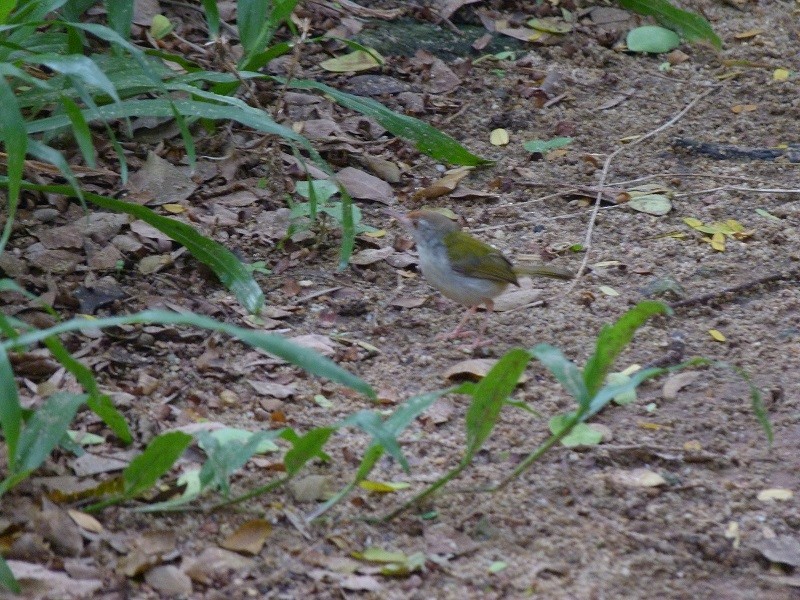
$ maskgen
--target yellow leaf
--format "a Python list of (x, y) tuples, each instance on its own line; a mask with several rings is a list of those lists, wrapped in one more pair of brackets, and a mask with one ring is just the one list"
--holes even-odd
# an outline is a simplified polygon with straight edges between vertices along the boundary
[(721, 233), (714, 233), (711, 239), (711, 246), (714, 250), (722, 252), (725, 250), (725, 236)]
[(366, 480), (359, 483), (361, 488), (371, 492), (382, 493), (390, 493), (409, 488), (410, 484), (406, 482), (383, 482)]
[(169, 203), (163, 205), (164, 210), (170, 213), (175, 214), (179, 214), (185, 212), (186, 208), (179, 204)]
[(731, 107), (731, 111), (736, 114), (739, 114), (745, 112), (751, 112), (757, 110), (758, 106), (755, 104), (738, 104)]
[(789, 79), (790, 73), (788, 69), (783, 68), (779, 68), (774, 70), (773, 76), (773, 80), (781, 82)]
[(366, 232), (363, 234), (365, 237), (376, 238), (381, 238), (385, 236), (386, 235), (386, 231), (382, 229), (380, 230)]
[(503, 146), (508, 144), (510, 140), (509, 135), (507, 130), (502, 128), (498, 128), (491, 131), (490, 136), (490, 144), (497, 146)]
[(736, 34), (735, 33), (734, 38), (740, 40), (752, 38), (764, 32), (760, 29), (750, 29)]
[(341, 72), (362, 71), (371, 69), (384, 64), (385, 60), (381, 55), (374, 50), (366, 51), (358, 50), (351, 53), (334, 58), (321, 62), (319, 66), (325, 70), (333, 72)]
[(718, 330), (714, 329), (710, 329), (708, 332), (714, 340), (721, 342), (725, 342), (726, 341), (726, 337)]
[(683, 220), (689, 227), (696, 228), (702, 226), (702, 222), (698, 219), (690, 217), (683, 218)]
[(690, 452), (698, 452), (702, 451), (702, 446), (700, 442), (696, 440), (689, 440), (683, 444), (683, 450)]
[(609, 286), (600, 286), (599, 289), (603, 294), (613, 297), (617, 297), (621, 294), (613, 288)]

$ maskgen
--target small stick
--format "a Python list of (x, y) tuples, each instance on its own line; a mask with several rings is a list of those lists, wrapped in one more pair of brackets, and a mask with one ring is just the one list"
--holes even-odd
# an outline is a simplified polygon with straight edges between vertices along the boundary
[(775, 273), (735, 286), (725, 288), (704, 294), (669, 304), (672, 309), (681, 308), (694, 305), (702, 304), (728, 294), (732, 294), (753, 288), (763, 284), (775, 281), (783, 281), (797, 278), (800, 273), (796, 271), (787, 273)]

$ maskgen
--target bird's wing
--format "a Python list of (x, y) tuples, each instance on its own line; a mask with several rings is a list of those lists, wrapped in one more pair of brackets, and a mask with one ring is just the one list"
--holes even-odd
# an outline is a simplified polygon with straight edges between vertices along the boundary
[(447, 234), (444, 239), (451, 265), (456, 272), (469, 276), (519, 285), (512, 264), (500, 251), (461, 231), (455, 231)]

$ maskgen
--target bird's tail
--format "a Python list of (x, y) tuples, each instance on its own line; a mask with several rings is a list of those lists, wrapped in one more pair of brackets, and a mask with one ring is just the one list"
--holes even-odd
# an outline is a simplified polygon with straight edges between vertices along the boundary
[(572, 280), (576, 274), (568, 270), (541, 264), (529, 263), (519, 263), (514, 266), (514, 272), (518, 275), (536, 277), (545, 277), (566, 280)]

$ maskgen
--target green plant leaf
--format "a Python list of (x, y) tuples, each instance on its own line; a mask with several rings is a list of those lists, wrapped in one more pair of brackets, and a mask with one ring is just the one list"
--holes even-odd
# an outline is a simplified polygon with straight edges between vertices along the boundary
[(93, 86), (101, 90), (116, 102), (120, 101), (116, 88), (98, 65), (89, 57), (81, 55), (68, 55), (62, 56), (51, 54), (34, 54), (25, 58), (26, 62), (34, 64), (41, 64), (59, 73), (76, 78), (88, 85)]
[(73, 133), (85, 162), (90, 167), (94, 168), (96, 165), (94, 148), (89, 127), (81, 112), (80, 108), (72, 99), (67, 96), (62, 96), (61, 101), (63, 107), (72, 124)]
[(373, 411), (363, 410), (352, 415), (341, 422), (340, 425), (345, 426), (356, 426), (368, 433), (394, 458), (399, 462), (405, 472), (409, 472), (410, 468), (406, 459), (403, 454), (395, 435), (387, 428), (378, 414)]
[(109, 396), (105, 395), (100, 392), (93, 374), (88, 368), (73, 357), (56, 336), (44, 339), (45, 345), (64, 368), (74, 375), (76, 379), (89, 394), (87, 404), (91, 410), (100, 417), (125, 444), (132, 443), (132, 436), (123, 415), (115, 408)]
[(57, 392), (48, 398), (42, 406), (35, 411), (22, 430), (13, 463), (13, 470), (17, 473), (26, 473), (37, 469), (49, 455), (58, 443), (66, 436), (68, 428), (79, 408), (86, 400), (87, 396), (83, 394), (78, 395), (68, 392)]
[(305, 80), (293, 80), (287, 83), (290, 88), (299, 89), (314, 89), (324, 93), (343, 106), (372, 117), (394, 135), (413, 142), (418, 150), (435, 159), (459, 165), (472, 166), (487, 164), (493, 162), (472, 154), (454, 139), (426, 123), (414, 118), (396, 113), (374, 100), (349, 94), (315, 81)]
[(13, 371), (6, 350), (0, 346), (0, 425), (7, 448), (7, 457), (16, 457), (17, 447), (22, 428), (22, 410), (19, 399)]
[(465, 461), (469, 462), (488, 437), (495, 425), (500, 412), (506, 400), (518, 385), (520, 375), (524, 372), (531, 358), (531, 354), (527, 351), (522, 349), (512, 349), (502, 356), (486, 375), (475, 387), (472, 392), (472, 400), (466, 414), (467, 446)]
[(203, 12), (205, 16), (210, 38), (215, 39), (219, 36), (220, 24), (221, 23), (217, 1), (218, 0), (200, 0), (203, 7)]
[(303, 436), (299, 436), (291, 430), (284, 430), (280, 436), (292, 443), (292, 447), (286, 454), (284, 458), (284, 464), (287, 474), (291, 477), (295, 476), (308, 461), (318, 457), (324, 460), (330, 459), (322, 450), (330, 435), (335, 431), (335, 427), (320, 427), (311, 430)]
[[(399, 407), (384, 421), (383, 426), (395, 439), (416, 418), (442, 396), (452, 392), (457, 388), (449, 388), (423, 394), (410, 398)], [(339, 502), (348, 494), (362, 481), (366, 479), (384, 452), (384, 446), (375, 440), (368, 448), (364, 454), (354, 479), (332, 497), (316, 509), (305, 518), (307, 522), (313, 521)]]
[(143, 452), (132, 460), (123, 472), (124, 489), (123, 498), (130, 499), (135, 497), (152, 487), (162, 475), (167, 472), (183, 453), (193, 439), (191, 435), (178, 431), (174, 431), (159, 435), (151, 440)]
[(577, 366), (566, 358), (560, 350), (548, 344), (542, 343), (531, 349), (531, 354), (545, 366), (555, 378), (576, 401), (581, 406), (587, 405), (589, 400), (589, 393), (584, 382), (583, 374)]
[(1, 555), (0, 557), (0, 586), (2, 586), (14, 593), (17, 594), (21, 593), (21, 589), (12, 572), (5, 560)]
[(642, 382), (667, 372), (664, 368), (648, 368), (637, 372), (629, 376), (628, 380), (622, 383), (606, 385), (596, 392), (592, 398), (587, 412), (582, 415), (582, 420), (586, 420), (598, 412), (612, 400), (618, 396), (623, 395), (635, 390)]
[(532, 140), (524, 143), (523, 148), (528, 152), (544, 154), (550, 151), (570, 144), (574, 139), (570, 137), (558, 137), (548, 140)]
[(677, 34), (670, 30), (659, 26), (644, 26), (633, 29), (629, 32), (626, 38), (627, 49), (633, 52), (658, 54), (668, 52), (676, 48), (680, 45), (680, 38)]
[[(567, 447), (584, 446), (591, 446), (599, 444), (602, 440), (602, 433), (593, 429), (584, 423), (579, 422), (574, 424), (569, 432), (561, 438), (561, 444)], [(549, 420), (549, 429), (553, 435), (558, 435), (563, 432), (565, 427), (569, 427), (572, 422), (571, 415), (556, 415)]]
[(607, 375), (614, 361), (631, 340), (636, 330), (651, 317), (658, 314), (671, 314), (671, 309), (665, 304), (653, 301), (644, 301), (639, 303), (620, 317), (613, 325), (604, 325), (597, 337), (595, 352), (588, 360), (583, 371), (583, 377), (589, 397), (593, 397), (604, 384)]
[(293, 343), (277, 335), (243, 328), (216, 321), (208, 317), (191, 313), (180, 314), (167, 311), (150, 310), (125, 316), (96, 319), (75, 318), (58, 324), (50, 328), (25, 333), (16, 338), (0, 342), (5, 350), (21, 348), (40, 342), (48, 337), (71, 331), (92, 330), (137, 323), (153, 323), (196, 326), (213, 331), (219, 331), (235, 337), (252, 346), (260, 348), (285, 360), (311, 373), (345, 385), (374, 399), (376, 394), (367, 383), (316, 352)]
[(690, 42), (701, 40), (709, 41), (717, 49), (722, 48), (722, 42), (706, 19), (695, 13), (684, 11), (675, 7), (666, 0), (618, 0), (622, 7), (643, 15), (652, 16), (661, 24), (677, 32)]
[(7, 158), (6, 168), (8, 192), (5, 223), (0, 240), (0, 253), (1, 255), (10, 236), (14, 222), (19, 199), (25, 158), (27, 152), (28, 140), (25, 123), (13, 90), (4, 76), (0, 76), (0, 123), (0, 139), (3, 143)]
[(276, 438), (281, 434), (283, 430), (251, 432), (239, 430), (232, 430), (244, 433), (244, 437), (235, 434), (231, 436), (224, 433), (201, 431), (195, 435), (200, 446), (207, 455), (207, 459), (200, 470), (200, 477), (201, 487), (205, 488), (210, 484), (221, 490), (226, 497), (230, 495), (230, 487), (229, 483), (231, 475), (240, 468), (268, 442)]
[(134, 0), (105, 0), (104, 4), (106, 9), (109, 23), (115, 32), (125, 39), (129, 39), (134, 13)]

